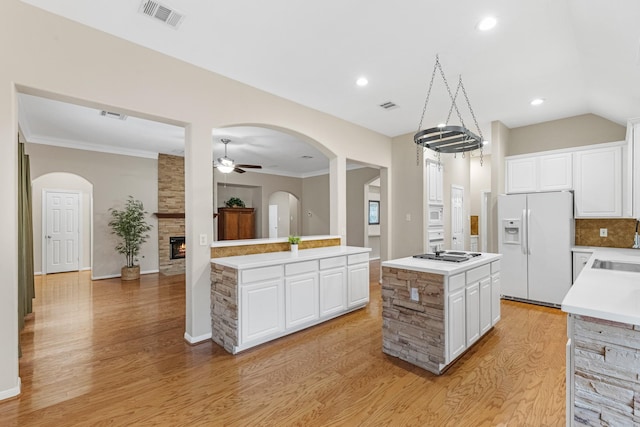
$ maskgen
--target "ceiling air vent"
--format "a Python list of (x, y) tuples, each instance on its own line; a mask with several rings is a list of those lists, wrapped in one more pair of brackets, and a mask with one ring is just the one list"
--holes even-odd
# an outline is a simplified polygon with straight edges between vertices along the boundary
[(110, 112), (105, 110), (101, 110), (99, 115), (115, 119), (122, 120), (126, 120), (128, 116), (126, 115), (114, 112)]
[(390, 101), (388, 101), (386, 102), (379, 105), (379, 106), (386, 110), (389, 110), (394, 109), (398, 107), (397, 104), (394, 103)]
[(174, 9), (157, 1), (147, 0), (142, 0), (139, 10), (139, 12), (150, 17), (158, 20), (170, 26), (175, 29), (177, 29), (184, 19), (184, 14), (178, 12)]

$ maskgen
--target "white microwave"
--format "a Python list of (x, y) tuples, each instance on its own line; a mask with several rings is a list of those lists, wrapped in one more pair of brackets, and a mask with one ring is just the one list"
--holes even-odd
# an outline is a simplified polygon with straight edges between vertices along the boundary
[(429, 206), (428, 211), (428, 224), (430, 228), (435, 226), (440, 227), (444, 226), (443, 206)]

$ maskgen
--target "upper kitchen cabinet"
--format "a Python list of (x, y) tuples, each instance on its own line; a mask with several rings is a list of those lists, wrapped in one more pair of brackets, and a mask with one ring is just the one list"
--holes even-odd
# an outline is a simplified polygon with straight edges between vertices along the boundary
[(506, 159), (506, 190), (507, 194), (516, 193), (542, 192), (549, 191), (569, 190), (573, 188), (572, 176), (572, 160), (570, 152), (539, 155), (515, 156)]
[(577, 151), (574, 154), (575, 174), (575, 209), (576, 217), (623, 217), (623, 178), (622, 161), (623, 149), (621, 145)]
[(442, 165), (427, 160), (427, 198), (428, 204), (434, 204), (443, 205), (443, 170)]
[(629, 152), (627, 166), (629, 171), (627, 184), (632, 190), (632, 212), (631, 217), (640, 218), (640, 118), (629, 120), (627, 128), (627, 148)]

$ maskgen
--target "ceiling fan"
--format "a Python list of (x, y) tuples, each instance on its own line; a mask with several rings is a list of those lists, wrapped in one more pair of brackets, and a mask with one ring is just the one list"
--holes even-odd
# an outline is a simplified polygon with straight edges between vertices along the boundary
[(235, 164), (235, 162), (227, 156), (227, 144), (232, 140), (223, 138), (221, 140), (225, 147), (225, 156), (217, 159), (214, 165), (221, 173), (229, 173), (233, 171), (239, 173), (244, 173), (247, 172), (241, 168), (247, 168), (260, 169), (263, 167), (259, 165), (243, 164)]

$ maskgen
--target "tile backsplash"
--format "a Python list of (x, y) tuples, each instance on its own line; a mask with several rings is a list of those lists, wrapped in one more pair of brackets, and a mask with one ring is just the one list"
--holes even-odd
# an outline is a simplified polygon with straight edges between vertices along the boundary
[[(636, 219), (575, 219), (575, 246), (582, 246), (613, 247), (620, 248), (630, 248), (633, 246), (635, 231)], [(607, 237), (600, 237), (600, 228), (607, 228)]]

